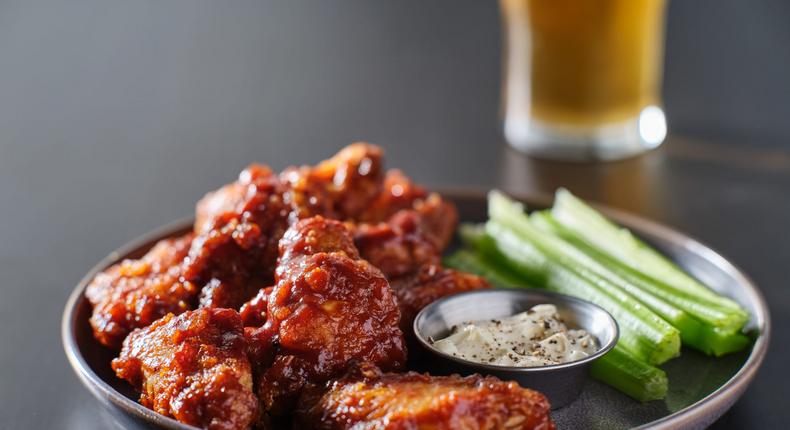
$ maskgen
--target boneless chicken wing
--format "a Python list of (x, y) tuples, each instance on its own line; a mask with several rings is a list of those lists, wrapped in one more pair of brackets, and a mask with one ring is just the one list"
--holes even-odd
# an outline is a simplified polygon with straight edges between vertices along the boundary
[(318, 164), (313, 168), (311, 173), (313, 177), (323, 181), (333, 202), (333, 207), (342, 219), (357, 218), (360, 212), (367, 208), (380, 192), (383, 178), (383, 151), (380, 147), (366, 143), (359, 142), (346, 146), (333, 157)]
[(181, 422), (213, 430), (235, 430), (248, 429), (257, 417), (257, 400), (254, 394), (251, 367), (247, 357), (246, 344), (240, 317), (237, 312), (229, 309), (199, 309), (176, 316), (170, 313), (146, 328), (134, 330), (124, 342), (120, 356), (112, 361), (112, 366), (118, 376), (130, 382), (141, 394), (140, 403), (164, 415), (172, 417)]
[(185, 264), (184, 278), (203, 287), (200, 298), (200, 305), (204, 307), (217, 307), (238, 308), (261, 288), (270, 285), (277, 254), (277, 244), (287, 225), (287, 209), (282, 198), (283, 188), (277, 176), (267, 167), (260, 165), (251, 165), (240, 174), (238, 180), (206, 195), (198, 204), (195, 228), (196, 235)]
[(523, 429), (550, 430), (554, 428), (547, 399), (540, 393), (520, 387), (514, 382), (505, 382), (493, 377), (484, 377), (477, 375), (462, 377), (456, 375), (440, 377), (412, 372), (399, 374), (385, 373), (370, 365), (363, 365), (346, 376), (328, 384), (325, 388), (307, 390), (303, 396), (295, 420), (296, 428), (303, 429), (340, 430), (349, 429), (420, 429), (446, 430)]
[(389, 279), (414, 273), (426, 264), (437, 264), (443, 251), (450, 241), (458, 220), (457, 212), (454, 206), (434, 193), (423, 199), (412, 202), (412, 208), (398, 210), (385, 221), (377, 223), (359, 223), (353, 225), (355, 242), (362, 256), (372, 264), (381, 269)]
[(380, 193), (383, 174), (383, 151), (377, 146), (364, 143), (354, 143), (344, 148), (331, 158), (323, 161), (314, 166), (290, 167), (281, 173), (280, 178), (286, 188), (284, 199), (291, 209), (290, 222), (317, 215), (335, 219), (356, 219)]
[(380, 271), (359, 257), (350, 234), (340, 222), (319, 217), (313, 217), (298, 222), (288, 230), (280, 243), (280, 257), (276, 274), (276, 284), (269, 297), (266, 327), (277, 327), (277, 353), (271, 368), (266, 371), (258, 383), (258, 393), (264, 410), (275, 416), (292, 405), (302, 389), (311, 384), (321, 383), (344, 372), (352, 361), (370, 362), (387, 369), (399, 369), (406, 360), (405, 342), (399, 327), (400, 314), (396, 300), (386, 279)]
[(427, 191), (422, 187), (416, 184), (400, 170), (396, 169), (391, 169), (386, 172), (380, 192), (372, 202), (362, 211), (356, 216), (356, 220), (360, 222), (379, 222), (387, 220), (392, 215), (400, 210), (407, 209), (411, 209), (416, 201), (424, 199), (428, 196)]
[(192, 233), (181, 237), (159, 241), (147, 254), (137, 260), (125, 260), (109, 268), (96, 276), (86, 289), (86, 296), (93, 306), (93, 311), (90, 321), (95, 338), (108, 347), (119, 348), (123, 340), (129, 332), (138, 327), (145, 327), (168, 313), (178, 314), (191, 309), (199, 290), (195, 284), (181, 279), (181, 262), (187, 254), (192, 240)]

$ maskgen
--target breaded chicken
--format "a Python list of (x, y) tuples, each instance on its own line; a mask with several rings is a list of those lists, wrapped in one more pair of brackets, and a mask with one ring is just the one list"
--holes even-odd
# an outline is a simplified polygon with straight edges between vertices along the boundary
[(273, 271), (277, 256), (277, 245), (287, 226), (287, 208), (283, 201), (283, 188), (277, 176), (267, 166), (251, 165), (240, 174), (238, 180), (206, 195), (198, 204), (195, 228), (196, 236), (192, 244), (183, 274), (187, 280), (201, 286), (200, 306), (207, 307), (238, 308), (258, 292), (261, 288), (271, 284)]
[(329, 218), (345, 220), (358, 218), (359, 214), (380, 194), (383, 177), (383, 151), (377, 146), (364, 143), (354, 143), (344, 148), (332, 157), (313, 166), (289, 167), (280, 174), (280, 178), (286, 188), (284, 198), (291, 211), (290, 219), (292, 223), (304, 218), (319, 215)]
[(196, 285), (181, 279), (181, 263), (188, 252), (193, 235), (189, 234), (181, 237), (159, 241), (147, 254), (137, 260), (125, 260), (112, 266), (96, 276), (86, 289), (86, 296), (93, 306), (93, 311), (90, 321), (95, 338), (104, 345), (115, 349), (120, 348), (122, 341), (133, 329), (146, 326), (169, 313), (179, 314), (192, 308), (199, 290)]
[(416, 273), (423, 265), (439, 263), (442, 253), (451, 239), (458, 220), (457, 212), (454, 206), (435, 194), (431, 194), (424, 200), (417, 200), (412, 203), (412, 208), (398, 210), (385, 221), (377, 223), (358, 223), (353, 225), (355, 242), (363, 258), (382, 270), (389, 279)]
[(383, 150), (378, 146), (360, 142), (348, 145), (331, 158), (318, 164), (313, 168), (311, 173), (313, 177), (323, 180), (333, 202), (333, 206), (340, 219), (356, 219), (363, 210), (368, 207), (380, 192), (384, 175), (383, 166)]
[(331, 158), (313, 167), (290, 168), (278, 176), (264, 165), (252, 164), (240, 174), (238, 180), (206, 195), (197, 205), (195, 228), (196, 235), (183, 274), (188, 281), (201, 286), (200, 306), (238, 308), (264, 287), (271, 284), (277, 253), (277, 244), (289, 224), (309, 216), (318, 215), (335, 218), (350, 218), (362, 210), (378, 195), (382, 181), (381, 162), (382, 150), (374, 145), (358, 143), (350, 145)]
[(237, 312), (229, 309), (199, 309), (176, 316), (170, 313), (146, 328), (134, 330), (124, 342), (120, 356), (111, 362), (117, 376), (130, 382), (141, 394), (140, 403), (164, 415), (172, 417), (183, 423), (213, 430), (235, 430), (248, 429), (257, 417), (257, 400), (254, 394), (251, 367), (247, 357), (247, 346), (240, 318)]
[(372, 223), (385, 221), (395, 213), (401, 210), (413, 208), (414, 203), (419, 200), (424, 200), (428, 195), (427, 191), (422, 187), (416, 184), (400, 170), (396, 169), (391, 169), (386, 172), (380, 192), (372, 202), (362, 211), (357, 215), (355, 219), (360, 222)]
[(412, 324), (419, 311), (433, 302), (443, 297), (463, 292), (489, 288), (492, 286), (483, 278), (476, 275), (434, 265), (425, 265), (415, 274), (400, 278), (391, 282), (391, 286), (398, 300), (401, 313), (401, 328), (404, 333), (413, 334)]
[(330, 378), (344, 373), (352, 361), (370, 362), (389, 370), (401, 369), (406, 359), (405, 342), (399, 326), (400, 314), (396, 300), (386, 279), (380, 271), (359, 257), (349, 232), (340, 222), (319, 217), (313, 217), (298, 222), (288, 230), (280, 243), (280, 257), (276, 274), (277, 283), (268, 298), (267, 325), (277, 327), (277, 349), (273, 365), (258, 379), (258, 393), (264, 410), (273, 415), (281, 414), (291, 407), (303, 388), (312, 384), (321, 384)]
[(514, 382), (504, 382), (496, 378), (477, 375), (465, 377), (455, 376), (433, 376), (411, 372), (399, 374), (395, 373), (383, 373), (374, 366), (366, 364), (339, 380), (329, 383), (326, 387), (305, 392), (295, 416), (295, 428), (302, 429), (342, 430), (392, 429), (472, 430), (503, 429), (513, 430), (520, 429), (550, 430), (555, 428), (550, 416), (550, 406), (548, 400), (540, 393), (520, 387)]

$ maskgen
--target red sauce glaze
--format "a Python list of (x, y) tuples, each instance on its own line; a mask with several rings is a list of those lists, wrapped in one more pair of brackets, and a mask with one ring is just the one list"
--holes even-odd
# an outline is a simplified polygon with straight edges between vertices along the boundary
[(311, 166), (291, 167), (284, 170), (279, 176), (286, 189), (283, 195), (284, 201), (290, 209), (289, 223), (292, 224), (300, 219), (308, 218), (313, 216), (320, 215), (334, 219), (340, 216), (336, 211), (334, 202), (328, 187), (328, 179), (314, 176), (312, 165)]
[[(448, 242), (457, 221), (455, 209), (436, 195), (429, 195), (398, 170), (391, 170), (383, 177), (383, 152), (378, 146), (356, 142), (338, 152), (335, 156), (312, 167), (289, 168), (278, 177), (266, 166), (252, 164), (240, 174), (238, 180), (206, 195), (197, 205), (194, 241), (191, 236), (174, 240), (166, 240), (148, 256), (138, 261), (125, 261), (96, 276), (86, 294), (95, 308), (91, 322), (97, 339), (105, 345), (116, 349), (131, 329), (145, 326), (169, 312), (179, 313), (195, 307), (239, 308), (273, 280), (278, 244), (288, 225), (308, 216), (317, 215), (345, 220), (355, 232), (356, 245), (364, 257), (391, 278), (413, 273), (423, 265), (437, 263), (441, 252)], [(349, 253), (353, 246), (335, 243)]]
[(392, 169), (386, 172), (381, 191), (371, 203), (356, 218), (357, 221), (371, 223), (386, 221), (391, 216), (399, 210), (410, 209), (413, 207), (415, 201), (425, 199), (428, 195), (425, 189), (415, 183), (398, 169)]
[(373, 224), (361, 223), (354, 226), (354, 240), (362, 256), (385, 273), (388, 278), (395, 278), (413, 273), (426, 264), (437, 264), (440, 260), (441, 254), (451, 239), (458, 219), (456, 208), (433, 193), (427, 200), (413, 201), (413, 209), (398, 210), (385, 222)]
[(433, 376), (411, 372), (399, 374), (383, 373), (372, 365), (364, 364), (346, 376), (321, 388), (308, 390), (301, 399), (299, 408), (296, 412), (295, 428), (332, 430), (351, 429), (418, 429), (447, 430), (519, 429), (550, 430), (554, 429), (548, 401), (542, 394), (519, 386), (514, 382), (504, 382), (494, 377), (472, 376)]
[(282, 199), (283, 188), (277, 176), (267, 167), (253, 164), (242, 172), (237, 181), (209, 194), (198, 203), (195, 230), (197, 235), (189, 252), (189, 258), (185, 261), (184, 276), (187, 280), (205, 287), (199, 303), (205, 307), (225, 307), (238, 309), (242, 304), (256, 294), (259, 289), (270, 284), (277, 256), (277, 243), (287, 227), (288, 210)]
[(384, 173), (383, 168), (383, 151), (380, 147), (366, 143), (358, 142), (347, 146), (331, 158), (320, 163), (313, 168), (311, 174), (315, 180), (324, 183), (333, 202), (333, 207), (340, 219), (356, 219), (363, 210), (368, 207), (380, 192)]
[(278, 328), (273, 324), (269, 323), (258, 327), (245, 327), (244, 331), (248, 346), (247, 349), (248, 356), (253, 366), (254, 375), (259, 375), (266, 371), (272, 364), (275, 358), (277, 352), (278, 340)]
[(241, 316), (244, 327), (261, 327), (266, 321), (267, 317), (268, 299), (273, 287), (269, 287), (259, 290), (258, 294), (240, 308), (239, 312)]
[(377, 198), (381, 190), (383, 171), (383, 151), (377, 146), (364, 143), (355, 143), (346, 147), (334, 156), (314, 166), (290, 167), (279, 176), (287, 189), (283, 197), (291, 208), (290, 222), (295, 222), (301, 219), (319, 215), (334, 219), (354, 219)]
[(391, 286), (398, 300), (401, 313), (401, 328), (404, 333), (413, 334), (412, 324), (419, 311), (431, 303), (441, 298), (462, 292), (489, 288), (492, 286), (483, 278), (476, 275), (434, 265), (425, 265), (417, 273), (391, 281)]
[(321, 253), (340, 252), (355, 260), (360, 259), (359, 253), (350, 234), (349, 229), (342, 223), (319, 216), (306, 219), (300, 221), (285, 233), (279, 244), (280, 256), (278, 263), (278, 270), (275, 275), (279, 278), (287, 275), (287, 271), (291, 266), (290, 262), (298, 258)]
[(200, 309), (177, 315), (169, 314), (146, 328), (134, 330), (124, 341), (120, 356), (112, 361), (112, 367), (119, 377), (128, 381), (141, 392), (140, 403), (164, 415), (172, 417), (181, 422), (213, 430), (233, 430), (249, 428), (257, 416), (257, 400), (254, 393), (251, 366), (247, 356), (247, 346), (240, 318), (237, 312), (227, 309)]
[(419, 216), (422, 229), (439, 250), (443, 251), (451, 241), (458, 223), (458, 213), (456, 207), (451, 203), (443, 199), (439, 194), (431, 193), (426, 199), (414, 201), (413, 209)]
[(278, 352), (273, 365), (261, 378), (258, 384), (258, 392), (264, 409), (275, 416), (291, 406), (304, 386), (322, 382), (345, 371), (352, 360), (372, 362), (386, 369), (398, 369), (404, 365), (406, 357), (405, 341), (398, 326), (400, 315), (396, 300), (383, 273), (363, 260), (359, 259), (349, 234), (340, 222), (318, 217), (298, 221), (286, 234), (281, 244), (276, 284), (268, 300), (267, 323), (278, 327)]
[(95, 277), (86, 289), (86, 296), (93, 306), (93, 312), (90, 321), (95, 338), (104, 345), (115, 349), (119, 348), (124, 338), (135, 328), (147, 326), (168, 313), (178, 314), (192, 308), (199, 289), (195, 284), (185, 281), (181, 277), (181, 261), (187, 254), (192, 238), (191, 233), (178, 238), (161, 240), (140, 260), (126, 260), (112, 266)]

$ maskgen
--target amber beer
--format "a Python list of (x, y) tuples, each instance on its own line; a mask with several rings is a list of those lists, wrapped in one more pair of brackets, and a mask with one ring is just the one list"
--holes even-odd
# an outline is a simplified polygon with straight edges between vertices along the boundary
[(660, 144), (666, 131), (659, 95), (662, 74), (665, 0), (500, 0), (504, 27), (505, 57), (503, 95), (503, 110), (506, 137), (515, 147), (537, 155), (567, 159), (603, 159), (620, 158)]

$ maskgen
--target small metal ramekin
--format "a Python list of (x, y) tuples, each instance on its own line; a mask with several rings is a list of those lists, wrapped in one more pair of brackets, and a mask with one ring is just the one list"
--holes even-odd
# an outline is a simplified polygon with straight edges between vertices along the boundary
[[(535, 289), (490, 289), (463, 293), (443, 298), (424, 308), (416, 317), (413, 328), (419, 342), (435, 359), (429, 359), (428, 367), (431, 372), (437, 374), (456, 374), (467, 375), (477, 373), (495, 376), (503, 380), (513, 380), (523, 387), (534, 389), (546, 395), (554, 409), (568, 405), (578, 397), (588, 377), (588, 369), (591, 363), (604, 355), (616, 344), (619, 334), (618, 324), (607, 311), (589, 302), (569, 296)], [(525, 311), (538, 304), (554, 304), (569, 329), (584, 329), (597, 340), (599, 348), (594, 354), (579, 360), (562, 364), (537, 367), (516, 367), (476, 363), (443, 353), (434, 347), (430, 339), (437, 340), (447, 337), (452, 327), (470, 321), (488, 320), (506, 317)]]

